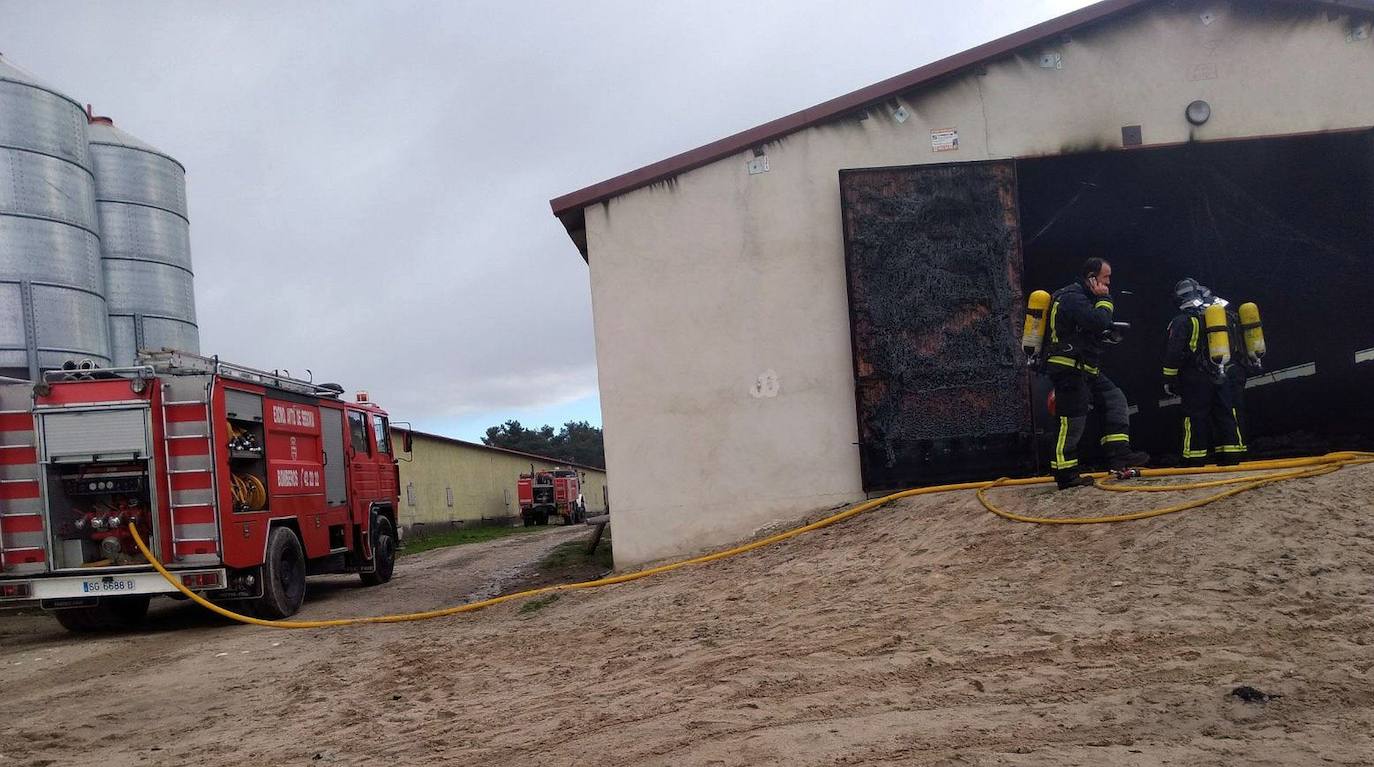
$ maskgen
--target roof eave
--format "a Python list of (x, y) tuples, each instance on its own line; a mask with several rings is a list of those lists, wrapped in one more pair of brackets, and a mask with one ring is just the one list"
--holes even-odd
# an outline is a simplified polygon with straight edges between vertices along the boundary
[[(585, 260), (589, 260), (583, 210), (588, 206), (667, 179), (841, 116), (846, 113), (878, 104), (895, 96), (1004, 56), (1044, 39), (1065, 34), (1159, 0), (1104, 0), (1095, 4), (1064, 15), (806, 109), (551, 200), (551, 210), (560, 220)], [(1280, 0), (1292, 3), (1310, 3), (1339, 11), (1374, 14), (1374, 0)]]
[[(659, 182), (801, 130), (833, 119), (851, 111), (877, 104), (894, 96), (1007, 54), (1044, 38), (1066, 33), (1155, 0), (1104, 0), (1086, 8), (1064, 15), (817, 105), (551, 200), (551, 209), (572, 236), (576, 230), (569, 226), (583, 223), (581, 210), (590, 205), (608, 200), (623, 193)], [(578, 246), (585, 259), (587, 255), (584, 241)]]

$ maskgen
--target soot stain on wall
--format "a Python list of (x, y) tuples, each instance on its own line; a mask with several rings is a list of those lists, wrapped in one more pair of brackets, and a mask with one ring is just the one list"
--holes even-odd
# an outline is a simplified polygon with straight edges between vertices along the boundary
[(855, 348), (859, 427), (865, 486), (874, 488), (1020, 468), (1031, 456), (1023, 447), (1030, 433), (1028, 395), (1018, 342), (1010, 330), (1021, 314), (1019, 238), (1014, 210), (1014, 173), (1008, 163), (970, 164), (846, 172), (842, 178), (851, 317)]

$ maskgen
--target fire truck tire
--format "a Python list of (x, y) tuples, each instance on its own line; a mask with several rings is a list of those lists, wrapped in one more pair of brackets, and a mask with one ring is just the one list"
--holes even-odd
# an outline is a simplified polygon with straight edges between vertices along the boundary
[(305, 594), (306, 564), (301, 544), (295, 533), (287, 527), (274, 527), (269, 535), (263, 574), (263, 595), (255, 601), (255, 610), (261, 617), (272, 620), (285, 619), (296, 613), (303, 602)]
[(375, 565), (375, 571), (359, 573), (364, 586), (374, 586), (384, 584), (390, 580), (394, 571), (396, 547), (394, 530), (390, 519), (385, 516), (378, 516), (373, 530), (372, 549), (374, 553)]
[(60, 610), (53, 612), (57, 620), (66, 630), (73, 632), (87, 632), (134, 629), (143, 622), (149, 606), (150, 596), (142, 596), (116, 597), (103, 598), (96, 606)]
[(549, 513), (546, 511), (538, 513), (536, 521), (538, 525), (547, 525), (549, 521)]

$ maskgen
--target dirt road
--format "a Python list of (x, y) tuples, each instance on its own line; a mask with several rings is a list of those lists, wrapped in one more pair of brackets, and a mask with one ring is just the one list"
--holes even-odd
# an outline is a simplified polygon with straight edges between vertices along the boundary
[[(918, 497), (752, 554), (608, 589), (567, 594), (533, 612), (508, 604), (472, 615), (419, 624), (292, 632), (234, 626), (177, 612), (150, 634), (89, 641), (4, 629), (0, 682), (6, 693), (0, 764), (207, 765), (267, 764), (696, 765), (1370, 765), (1374, 749), (1374, 465), (1259, 490), (1194, 512), (1121, 525), (1045, 528), (1004, 522), (984, 512), (970, 494)], [(415, 608), (483, 590), (482, 577), (461, 576), (441, 598), (423, 589), (427, 562), (407, 563), (393, 589), (366, 591), (338, 585), (310, 607), (310, 616)], [(996, 490), (999, 502), (1029, 513), (1080, 515), (1144, 509), (1159, 498), (1036, 488)], [(1228, 694), (1242, 684), (1281, 696), (1265, 703), (1243, 703)], [(521, 538), (492, 546), (535, 546)]]
[[(335, 667), (376, 662), (379, 643), (394, 641), (383, 632), (283, 631), (240, 626), (187, 602), (159, 599), (153, 602), (145, 631), (135, 634), (76, 636), (64, 632), (50, 616), (39, 614), (0, 615), (0, 684), (7, 712), (26, 711), (0, 728), (0, 765), (145, 764), (241, 763), (235, 755), (244, 744), (234, 732), (238, 724), (257, 722), (270, 726), (280, 715), (323, 694), (336, 680)], [(533, 566), (558, 544), (587, 534), (587, 527), (554, 527), (484, 543), (434, 550), (399, 559), (394, 580), (380, 588), (361, 588), (356, 576), (311, 577), (301, 619), (419, 611), (497, 595), (530, 576)], [(440, 632), (457, 628), (453, 622), (431, 628)]]

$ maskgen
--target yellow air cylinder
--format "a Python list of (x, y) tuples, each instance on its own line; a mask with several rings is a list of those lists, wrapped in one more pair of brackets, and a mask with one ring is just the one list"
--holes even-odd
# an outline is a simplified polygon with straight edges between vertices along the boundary
[(1225, 308), (1219, 304), (1213, 304), (1206, 307), (1204, 315), (1209, 353), (1212, 362), (1218, 365), (1224, 365), (1230, 362), (1231, 354), (1231, 349)]
[(1257, 360), (1263, 357), (1266, 352), (1266, 347), (1259, 310), (1256, 304), (1252, 302), (1248, 302), (1241, 305), (1238, 309), (1246, 351), (1253, 358)]
[(1022, 341), (1023, 348), (1028, 356), (1038, 355), (1042, 348), (1047, 318), (1046, 314), (1051, 301), (1051, 295), (1043, 290), (1036, 290), (1028, 298)]

